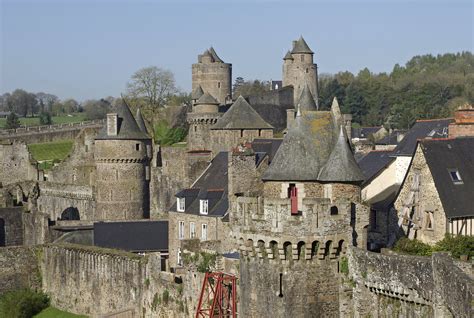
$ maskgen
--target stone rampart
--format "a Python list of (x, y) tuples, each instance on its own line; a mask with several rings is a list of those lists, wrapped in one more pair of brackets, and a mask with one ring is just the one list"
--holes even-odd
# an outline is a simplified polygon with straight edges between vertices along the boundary
[(191, 274), (182, 279), (171, 273), (161, 271), (161, 257), (159, 253), (154, 253), (143, 256), (120, 251), (68, 244), (44, 245), (40, 263), (42, 276), (43, 291), (50, 295), (52, 306), (75, 313), (88, 315), (92, 317), (101, 317), (119, 313), (126, 313), (128, 317), (191, 317), (194, 313), (202, 277), (197, 278)]
[(6, 292), (23, 288), (31, 288), (35, 289), (41, 287), (41, 276), (39, 270), (36, 252), (37, 250), (33, 248), (23, 247), (4, 247), (0, 249), (0, 295)]
[(354, 311), (357, 317), (396, 317), (419, 316), (452, 317), (471, 317), (472, 309), (472, 297), (474, 290), (472, 279), (454, 264), (450, 256), (444, 253), (436, 253), (431, 257), (422, 257), (392, 254), (388, 255), (378, 254), (355, 248), (349, 248), (347, 253), (349, 261), (349, 275), (355, 283), (353, 298)]
[(4, 130), (6, 129), (0, 130), (0, 141), (8, 141), (6, 142), (21, 141), (27, 143), (35, 143), (50, 142), (58, 140), (71, 139), (75, 138), (83, 128), (87, 127), (96, 129), (97, 131), (104, 126), (104, 120), (94, 120), (92, 121), (87, 121), (76, 123), (66, 123), (53, 125), (25, 127), (14, 129)]

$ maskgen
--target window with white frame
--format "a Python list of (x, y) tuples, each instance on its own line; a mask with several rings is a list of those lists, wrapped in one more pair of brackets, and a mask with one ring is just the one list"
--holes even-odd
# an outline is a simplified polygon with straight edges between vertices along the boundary
[(178, 231), (178, 235), (179, 239), (184, 239), (184, 230), (185, 224), (184, 226), (184, 221), (179, 221)]
[(208, 200), (200, 200), (200, 214), (202, 214), (207, 215), (208, 213)]
[(203, 241), (207, 240), (207, 224), (202, 224), (201, 236), (201, 240), (205, 240)]
[(192, 222), (190, 224), (190, 237), (191, 239), (196, 237), (196, 233), (195, 224), (196, 223)]
[(458, 169), (448, 169), (448, 171), (452, 180), (454, 184), (463, 184), (463, 181), (459, 172)]
[(177, 201), (177, 211), (180, 212), (184, 212), (185, 210), (185, 198), (179, 198), (178, 196)]
[(180, 248), (178, 248), (177, 255), (177, 264), (180, 266), (182, 266), (182, 254)]

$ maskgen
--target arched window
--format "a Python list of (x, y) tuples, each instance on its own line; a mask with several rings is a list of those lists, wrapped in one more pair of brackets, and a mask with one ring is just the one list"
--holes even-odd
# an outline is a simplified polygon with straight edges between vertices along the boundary
[(338, 213), (338, 208), (336, 206), (332, 206), (330, 209), (330, 215), (337, 215)]
[(59, 220), (80, 220), (80, 217), (78, 209), (75, 207), (67, 207), (61, 214), (61, 219)]
[(297, 243), (298, 259), (300, 260), (304, 260), (305, 258), (305, 242), (301, 241)]
[(283, 245), (285, 255), (285, 259), (287, 260), (291, 260), (292, 258), (292, 246), (291, 242), (285, 242)]
[(311, 257), (312, 259), (317, 256), (318, 251), (319, 247), (319, 243), (318, 241), (314, 241), (312, 242), (311, 251)]

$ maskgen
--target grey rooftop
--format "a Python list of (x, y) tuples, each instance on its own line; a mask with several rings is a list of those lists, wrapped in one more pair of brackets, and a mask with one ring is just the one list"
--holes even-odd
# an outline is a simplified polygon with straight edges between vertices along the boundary
[(241, 95), (238, 98), (230, 108), (216, 123), (211, 129), (273, 129), (273, 127), (264, 120), (251, 106)]

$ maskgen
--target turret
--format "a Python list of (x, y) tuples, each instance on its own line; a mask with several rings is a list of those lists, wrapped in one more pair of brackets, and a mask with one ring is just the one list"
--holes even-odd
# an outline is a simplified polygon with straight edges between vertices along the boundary
[(232, 94), (231, 90), (232, 86), (231, 80), (232, 76), (232, 64), (226, 63), (220, 58), (212, 47), (198, 56), (198, 63), (192, 64), (192, 90), (196, 90), (200, 85), (203, 92), (207, 92), (216, 98), (219, 104), (225, 104), (227, 100), (231, 100)]
[(283, 86), (287, 86), (292, 85), (294, 89), (294, 101), (295, 107), (302, 92), (307, 84), (315, 101), (316, 105), (318, 105), (318, 90), (317, 83), (318, 79), (317, 70), (317, 65), (313, 63), (313, 58), (314, 52), (309, 47), (303, 37), (300, 37), (297, 41), (293, 41), (293, 47), (291, 51), (288, 51), (284, 58), (283, 69)]
[(126, 105), (122, 103), (117, 106), (116, 112), (107, 114), (106, 126), (99, 133), (95, 140), (94, 154), (96, 166), (96, 214), (94, 218), (98, 220), (118, 220), (141, 219), (149, 216), (149, 187), (150, 173), (149, 164), (151, 157), (151, 139), (146, 131), (146, 127), (139, 111), (137, 113), (137, 122)]

